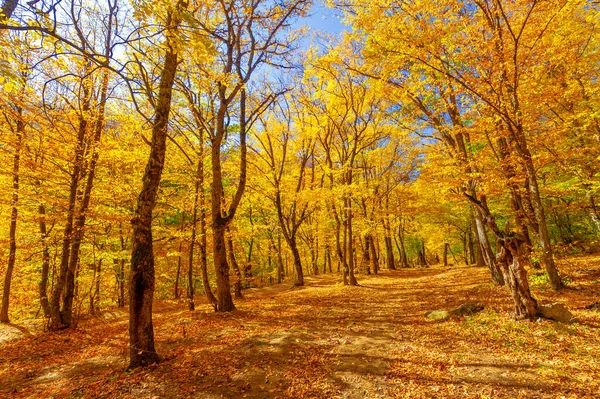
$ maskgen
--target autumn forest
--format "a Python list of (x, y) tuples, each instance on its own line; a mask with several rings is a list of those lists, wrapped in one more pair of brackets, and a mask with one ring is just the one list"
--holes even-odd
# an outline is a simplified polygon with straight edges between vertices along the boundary
[(600, 389), (600, 2), (589, 0), (361, 0), (317, 2), (306, 0), (2, 0), (0, 24), (0, 397), (53, 398), (593, 398)]

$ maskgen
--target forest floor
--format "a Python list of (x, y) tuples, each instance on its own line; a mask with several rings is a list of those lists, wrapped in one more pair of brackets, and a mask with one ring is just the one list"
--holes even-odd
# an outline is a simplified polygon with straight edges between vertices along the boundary
[[(157, 301), (154, 315), (157, 350), (163, 357), (162, 363), (147, 368), (127, 371), (127, 312), (123, 309), (104, 312), (102, 316), (82, 321), (78, 329), (53, 333), (40, 333), (40, 321), (0, 326), (0, 397), (21, 398), (328, 398), (600, 398), (600, 311), (586, 310), (585, 306), (600, 300), (600, 257), (579, 257), (560, 261), (561, 273), (570, 280), (569, 288), (557, 294), (541, 283), (533, 285), (534, 294), (540, 302), (564, 302), (579, 320), (571, 325), (543, 320), (535, 322), (511, 320), (511, 301), (506, 289), (492, 286), (486, 269), (470, 267), (415, 269), (382, 272), (379, 276), (359, 276), (360, 287), (343, 287), (338, 276), (328, 275), (307, 278), (307, 286), (295, 288), (285, 284), (246, 291), (246, 299), (235, 302), (239, 310), (229, 314), (216, 314), (205, 304), (196, 312), (188, 312), (184, 303)], [(486, 310), (469, 317), (455, 317), (443, 322), (430, 322), (424, 316), (425, 312), (437, 309), (452, 309), (466, 302), (481, 304)]]

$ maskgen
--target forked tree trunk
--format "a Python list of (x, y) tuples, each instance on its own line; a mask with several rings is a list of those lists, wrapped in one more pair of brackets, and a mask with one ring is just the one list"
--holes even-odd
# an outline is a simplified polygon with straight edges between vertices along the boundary
[(529, 260), (526, 254), (522, 249), (522, 245), (526, 242), (521, 235), (515, 236), (498, 240), (500, 251), (497, 256), (498, 267), (502, 270), (505, 281), (511, 293), (514, 305), (515, 318), (520, 319), (533, 319), (538, 316), (537, 302), (532, 296), (529, 288), (527, 272), (524, 266)]
[(538, 316), (537, 301), (532, 297), (528, 283), (527, 272), (524, 266), (528, 261), (528, 258), (522, 247), (526, 241), (521, 233), (516, 233), (502, 232), (498, 227), (488, 208), (485, 196), (479, 200), (473, 196), (465, 195), (477, 208), (485, 219), (487, 225), (496, 237), (499, 250), (496, 260), (498, 268), (502, 271), (504, 279), (509, 290), (514, 303), (515, 317), (520, 319), (524, 318), (533, 319)]
[[(156, 101), (155, 112), (152, 129), (152, 139), (149, 157), (144, 173), (141, 191), (138, 198), (134, 217), (132, 221), (133, 229), (130, 286), (129, 293), (129, 313), (130, 359), (129, 368), (144, 366), (159, 362), (160, 358), (155, 349), (152, 316), (153, 297), (155, 285), (155, 277), (152, 232), (152, 215), (156, 202), (159, 185), (164, 165), (169, 115), (171, 107), (172, 89), (178, 67), (178, 57), (173, 41), (173, 36), (178, 29), (181, 21), (180, 16), (168, 11), (166, 25), (168, 29), (166, 36), (165, 56), (159, 83), (159, 92)], [(179, 10), (184, 4), (180, 1), (177, 6)]]

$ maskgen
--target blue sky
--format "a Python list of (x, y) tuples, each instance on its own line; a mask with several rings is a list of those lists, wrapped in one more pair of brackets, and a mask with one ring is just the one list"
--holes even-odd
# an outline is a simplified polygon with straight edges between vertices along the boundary
[(338, 34), (348, 28), (342, 24), (339, 17), (334, 10), (330, 9), (319, 3), (316, 3), (312, 10), (312, 15), (308, 18), (304, 20), (304, 24), (316, 31), (320, 31), (332, 34)]

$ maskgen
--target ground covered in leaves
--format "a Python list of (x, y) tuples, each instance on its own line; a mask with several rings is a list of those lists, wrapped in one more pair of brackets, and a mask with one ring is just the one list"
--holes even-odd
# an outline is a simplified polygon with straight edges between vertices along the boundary
[[(597, 398), (600, 391), (600, 311), (585, 307), (600, 300), (600, 256), (563, 260), (559, 265), (570, 287), (558, 294), (551, 291), (541, 276), (532, 278), (534, 294), (542, 302), (564, 302), (579, 321), (569, 325), (543, 320), (537, 322), (513, 321), (510, 316), (511, 305), (507, 290), (492, 286), (485, 268), (438, 268), (385, 271), (378, 276), (359, 276), (360, 287), (344, 287), (338, 283), (339, 277), (327, 275), (307, 278), (307, 287), (293, 288), (287, 285), (247, 290), (246, 299), (237, 302), (238, 311), (228, 314), (215, 314), (204, 304), (195, 312), (185, 311), (185, 303), (156, 303), (155, 322), (157, 349), (164, 359), (159, 365), (127, 372), (127, 314), (124, 310), (107, 311), (100, 317), (80, 322), (78, 330), (53, 333), (40, 332), (40, 321), (0, 326), (0, 397), (25, 398), (321, 398), (489, 398), (493, 397), (524, 398)], [(482, 304), (485, 310), (472, 316), (452, 318), (443, 322), (428, 321), (423, 314), (434, 309), (452, 309), (464, 303)]]

